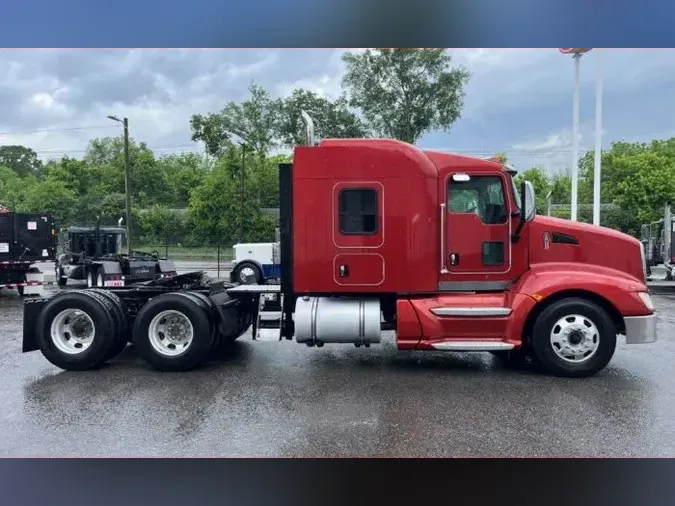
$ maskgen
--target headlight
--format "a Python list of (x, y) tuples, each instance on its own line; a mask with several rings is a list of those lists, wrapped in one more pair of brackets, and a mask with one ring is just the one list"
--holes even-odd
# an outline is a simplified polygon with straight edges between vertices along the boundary
[(652, 301), (649, 293), (647, 292), (638, 292), (638, 295), (648, 310), (653, 311), (654, 311), (655, 308)]

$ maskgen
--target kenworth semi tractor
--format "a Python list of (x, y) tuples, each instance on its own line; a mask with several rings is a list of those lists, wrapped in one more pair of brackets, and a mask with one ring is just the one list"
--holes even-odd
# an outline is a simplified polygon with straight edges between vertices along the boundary
[(281, 282), (277, 285), (207, 283), (196, 272), (118, 289), (65, 292), (50, 298), (25, 301), (23, 351), (39, 350), (53, 364), (68, 371), (95, 368), (116, 356), (132, 340), (139, 356), (160, 371), (184, 371), (203, 365), (214, 348), (242, 336), (251, 325), (253, 340), (292, 340), (311, 347), (337, 344), (370, 347), (380, 344), (384, 330), (395, 330), (397, 349), (460, 352), (492, 352), (507, 359), (528, 356), (542, 371), (570, 377), (587, 377), (605, 368), (615, 352), (618, 334), (630, 345), (656, 341), (656, 315), (646, 283), (645, 258), (639, 240), (607, 228), (535, 215), (533, 186), (527, 182), (516, 188), (513, 170), (497, 162), (418, 148), (392, 139), (330, 139), (314, 142), (312, 120), (305, 114), (308, 143), (294, 149), (293, 163), (279, 166), (281, 235), (280, 240)]

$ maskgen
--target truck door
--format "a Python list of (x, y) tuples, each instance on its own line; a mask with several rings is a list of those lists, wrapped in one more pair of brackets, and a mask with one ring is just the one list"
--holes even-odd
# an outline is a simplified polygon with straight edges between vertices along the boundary
[(510, 215), (506, 188), (507, 181), (504, 175), (496, 173), (484, 174), (463, 173), (450, 175), (446, 182), (445, 241), (444, 262), (445, 279), (450, 280), (457, 275), (493, 275), (488, 277), (480, 276), (481, 281), (504, 278), (511, 268), (511, 236), (512, 220)]

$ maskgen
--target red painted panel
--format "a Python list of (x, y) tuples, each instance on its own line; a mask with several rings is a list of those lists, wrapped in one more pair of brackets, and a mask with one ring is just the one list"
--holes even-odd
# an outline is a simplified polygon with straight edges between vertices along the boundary
[(572, 290), (585, 291), (597, 294), (605, 298), (624, 316), (638, 316), (650, 314), (637, 294), (641, 291), (647, 291), (647, 286), (630, 275), (607, 267), (587, 265), (575, 263), (547, 263), (533, 266), (531, 270), (521, 277), (513, 288), (514, 293), (520, 293), (531, 297), (536, 300), (541, 301), (554, 294), (564, 290)]
[[(603, 266), (629, 275), (643, 282), (643, 270), (640, 251), (642, 247), (638, 240), (626, 234), (604, 227), (597, 227), (583, 223), (543, 216), (537, 216), (529, 225), (531, 237), (531, 265), (561, 262), (575, 262), (581, 264), (588, 264), (591, 269), (595, 266)], [(576, 239), (577, 245), (556, 243), (553, 236), (557, 232)], [(545, 241), (545, 233), (548, 233), (549, 240)]]
[[(336, 283), (334, 260), (337, 255), (352, 253), (378, 253), (384, 260), (387, 275), (381, 285), (359, 287), (359, 292), (429, 292), (438, 290), (439, 241), (438, 204), (438, 182), (436, 167), (420, 150), (397, 141), (361, 141), (341, 140), (325, 143), (327, 147), (299, 148), (295, 150), (293, 187), (294, 197), (293, 215), (294, 267), (294, 286), (298, 293), (355, 291), (353, 287)], [(335, 189), (347, 185), (351, 186), (375, 181), (380, 188), (382, 213), (380, 245), (367, 242), (373, 240), (372, 236), (365, 239), (341, 238), (334, 240), (338, 218), (335, 214)]]
[(399, 299), (397, 302), (397, 313), (396, 318), (397, 326), (396, 331), (397, 347), (402, 350), (406, 350), (415, 349), (418, 345), (422, 337), (422, 329), (417, 314), (410, 301), (406, 299)]
[(499, 339), (505, 336), (508, 323), (508, 317), (447, 317), (435, 315), (431, 310), (435, 308), (446, 307), (509, 307), (508, 303), (510, 295), (507, 291), (503, 293), (465, 294), (441, 294), (430, 297), (410, 299), (411, 304), (415, 308), (423, 330), (424, 340), (445, 339)]
[[(385, 264), (384, 257), (377, 253), (345, 253), (336, 255), (333, 262), (334, 268), (334, 280), (337, 285), (352, 287), (377, 287), (384, 283), (385, 279)], [(342, 266), (346, 269), (346, 276), (342, 278), (341, 273)]]

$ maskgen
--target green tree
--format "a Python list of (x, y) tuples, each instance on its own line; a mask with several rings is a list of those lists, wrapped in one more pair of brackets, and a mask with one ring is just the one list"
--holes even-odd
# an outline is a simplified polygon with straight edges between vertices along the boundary
[(178, 211), (170, 209), (164, 205), (155, 204), (140, 215), (140, 227), (148, 240), (155, 244), (164, 244), (174, 237), (185, 234), (185, 219), (182, 213)]
[[(243, 182), (244, 195), (242, 200), (242, 185), (240, 159), (238, 155), (241, 150), (233, 147), (223, 155), (214, 169), (205, 178), (203, 184), (190, 193), (189, 217), (196, 228), (200, 236), (212, 243), (231, 244), (237, 241), (257, 241), (270, 240), (275, 224), (273, 220), (262, 212), (258, 196), (259, 188), (252, 168), (247, 168)], [(243, 230), (243, 237), (238, 231)]]
[(0, 166), (0, 203), (11, 210), (15, 212), (25, 199), (27, 193), (33, 185), (37, 183), (36, 179), (32, 177), (20, 178), (15, 171), (8, 167)]
[(463, 68), (451, 68), (451, 58), (444, 49), (369, 49), (362, 53), (346, 53), (343, 58), (347, 66), (347, 71), (343, 78), (343, 84), (350, 92), (350, 104), (360, 109), (372, 129), (380, 135), (414, 143), (426, 132), (439, 129), (448, 130), (461, 114), (464, 94), (463, 89), (469, 78), (469, 72)]
[(250, 98), (240, 103), (229, 101), (221, 111), (204, 115), (196, 114), (191, 117), (190, 124), (192, 132), (192, 140), (203, 142), (208, 153), (213, 156), (220, 156), (231, 146), (233, 137), (238, 137), (250, 146), (256, 153), (264, 155), (277, 146), (276, 134), (278, 129), (280, 102), (271, 98), (269, 92), (254, 82), (249, 88)]
[(531, 182), (535, 191), (537, 214), (545, 214), (546, 210), (546, 196), (551, 188), (549, 178), (541, 167), (533, 167), (516, 176), (516, 182), (518, 189), (524, 180)]
[(59, 224), (64, 225), (71, 223), (77, 206), (77, 195), (62, 182), (51, 180), (44, 180), (31, 185), (27, 190), (23, 200), (14, 210), (18, 212), (38, 213), (53, 212), (56, 216)]
[(316, 134), (319, 138), (361, 138), (369, 136), (369, 131), (364, 123), (349, 107), (347, 99), (344, 95), (336, 100), (332, 101), (319, 96), (315, 93), (304, 89), (295, 89), (291, 95), (281, 100), (279, 108), (279, 119), (277, 125), (278, 135), (285, 146), (291, 147), (305, 143), (305, 131), (301, 116), (301, 111), (308, 113), (312, 118), (315, 124)]
[[(134, 205), (142, 207), (165, 201), (170, 198), (171, 192), (166, 176), (155, 159), (154, 154), (144, 142), (137, 144), (130, 138), (129, 146), (131, 195)], [(91, 139), (83, 161), (94, 168), (92, 177), (94, 187), (103, 194), (114, 193), (125, 193), (124, 174), (125, 169), (124, 148), (123, 138), (115, 137), (107, 137)]]
[(21, 177), (28, 175), (33, 175), (39, 178), (42, 168), (42, 163), (39, 159), (36, 152), (32, 149), (21, 145), (5, 145), (0, 147), (0, 166), (8, 167)]

